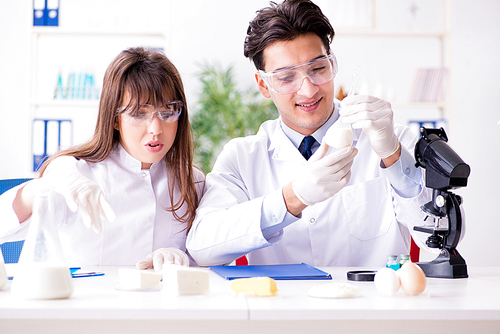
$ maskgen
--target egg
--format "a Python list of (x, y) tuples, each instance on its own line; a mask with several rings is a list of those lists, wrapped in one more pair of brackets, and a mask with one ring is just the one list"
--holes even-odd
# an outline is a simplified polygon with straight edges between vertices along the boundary
[(374, 283), (376, 288), (381, 294), (388, 295), (393, 295), (399, 290), (400, 286), (400, 279), (398, 275), (394, 269), (390, 268), (381, 268), (376, 274), (374, 278)]
[(424, 291), (426, 286), (426, 278), (425, 274), (421, 268), (417, 265), (413, 263), (408, 262), (403, 265), (397, 272), (399, 276), (401, 284), (401, 288), (408, 294), (412, 296), (417, 295)]
[(351, 128), (334, 127), (332, 126), (325, 135), (324, 139), (327, 145), (339, 149), (341, 149), (347, 146), (351, 146), (353, 141), (353, 134)]

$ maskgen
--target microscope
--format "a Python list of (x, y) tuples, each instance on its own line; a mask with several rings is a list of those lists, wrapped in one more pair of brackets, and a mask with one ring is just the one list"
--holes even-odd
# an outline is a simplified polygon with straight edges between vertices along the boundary
[[(431, 234), (425, 243), (429, 248), (440, 248), (440, 253), (437, 258), (429, 262), (421, 262), (415, 263), (421, 267), (427, 277), (444, 278), (468, 278), (466, 262), (456, 249), (464, 226), (461, 211), (462, 198), (449, 190), (466, 186), (470, 172), (470, 168), (447, 144), (448, 139), (443, 128), (437, 129), (432, 129), (421, 127), (421, 137), (415, 147), (416, 166), (424, 168), (426, 187), (433, 189), (432, 201), (425, 204), (421, 208), (427, 215), (426, 219), (433, 216), (434, 222), (434, 228), (423, 226), (415, 226), (414, 230)], [(443, 227), (439, 225), (443, 218), (447, 218), (449, 226)]]

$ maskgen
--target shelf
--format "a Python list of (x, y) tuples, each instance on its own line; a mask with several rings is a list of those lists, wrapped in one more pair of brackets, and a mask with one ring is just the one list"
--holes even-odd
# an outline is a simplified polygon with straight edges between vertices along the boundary
[(391, 103), (392, 108), (423, 108), (427, 109), (434, 108), (442, 109), (446, 108), (446, 103), (444, 102), (394, 102), (396, 103)]
[(37, 27), (33, 27), (31, 32), (35, 35), (49, 35), (86, 36), (120, 36), (131, 37), (138, 36), (143, 37), (145, 36), (166, 38), (165, 34), (161, 32), (151, 32), (145, 31), (141, 32), (137, 31), (102, 31), (98, 30), (92, 31), (93, 30), (83, 31), (62, 29), (58, 27), (46, 27), (41, 26)]
[(88, 107), (97, 108), (99, 105), (99, 100), (71, 99), (55, 99), (53, 100), (35, 101), (31, 102), (31, 107)]
[[(452, 0), (440, 0), (432, 3), (439, 5), (439, 12), (434, 12), (436, 21), (431, 25), (423, 25), (413, 28), (400, 26), (400, 31), (396, 26), (380, 25), (382, 18), (377, 16), (378, 0), (370, 0), (370, 18), (363, 21), (364, 26), (350, 26), (336, 27), (335, 32), (336, 38), (353, 43), (364, 43), (369, 40), (384, 43), (406, 43), (418, 45), (430, 45), (436, 58), (424, 60), (420, 66), (416, 64), (415, 69), (431, 67), (447, 69), (447, 78), (441, 100), (430, 102), (414, 102), (407, 98), (400, 97), (399, 101), (391, 103), (393, 109), (400, 111), (402, 115), (413, 113), (412, 117), (421, 115), (439, 114), (439, 118), (446, 118), (450, 110), (450, 89), (449, 76), (452, 70), (452, 51), (451, 47), (452, 29)], [(404, 57), (409, 50), (394, 50), (392, 55)], [(430, 85), (436, 81), (425, 82), (425, 85)], [(413, 83), (409, 88), (411, 94), (413, 87)], [(438, 88), (432, 87), (433, 91)], [(387, 7), (388, 3), (382, 6)]]
[(397, 37), (420, 38), (444, 38), (449, 36), (449, 31), (414, 31), (410, 30), (404, 31), (387, 30), (371, 29), (342, 28), (341, 28), (334, 29), (336, 37), (343, 37), (347, 36), (352, 37)]

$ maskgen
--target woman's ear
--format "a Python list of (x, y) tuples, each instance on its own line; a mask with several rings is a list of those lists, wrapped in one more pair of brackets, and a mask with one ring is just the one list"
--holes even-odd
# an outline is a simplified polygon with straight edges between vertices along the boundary
[(259, 73), (255, 73), (255, 77), (258, 87), (258, 88), (262, 95), (266, 98), (270, 98), (271, 96), (270, 92), (267, 86), (262, 78)]
[(118, 115), (115, 119), (114, 125), (114, 129), (118, 131), (119, 131), (119, 117)]

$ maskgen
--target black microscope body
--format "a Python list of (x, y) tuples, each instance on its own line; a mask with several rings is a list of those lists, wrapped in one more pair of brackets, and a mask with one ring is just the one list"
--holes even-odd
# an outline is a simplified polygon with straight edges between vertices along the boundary
[[(443, 128), (437, 129), (430, 129), (422, 127), (420, 130), (421, 136), (415, 147), (415, 153), (416, 165), (425, 169), (426, 187), (433, 189), (433, 196), (432, 201), (425, 204), (422, 209), (428, 216), (432, 216), (437, 223), (434, 228), (414, 226), (414, 230), (431, 234), (426, 243), (429, 248), (440, 248), (440, 253), (437, 258), (429, 262), (417, 262), (427, 277), (444, 278), (464, 278), (468, 277), (466, 262), (456, 249), (464, 226), (460, 206), (462, 202), (462, 198), (448, 190), (466, 186), (470, 172), (470, 168), (447, 144), (448, 139)], [(448, 217), (448, 228), (439, 227), (439, 220)]]

